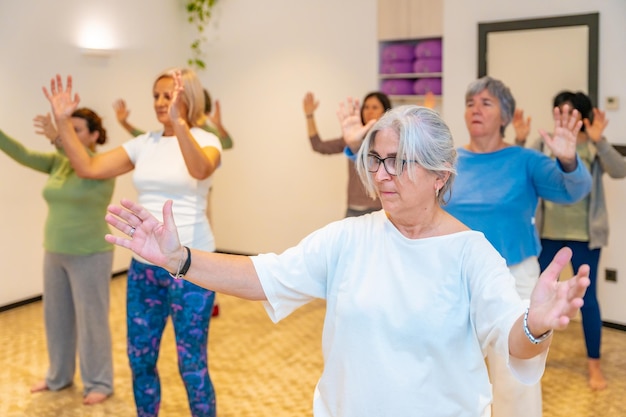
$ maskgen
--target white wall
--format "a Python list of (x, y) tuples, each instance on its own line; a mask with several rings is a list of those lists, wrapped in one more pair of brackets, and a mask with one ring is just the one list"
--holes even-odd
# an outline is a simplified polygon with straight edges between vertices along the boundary
[[(219, 0), (208, 35), (207, 61), (210, 68), (199, 75), (214, 97), (221, 101), (224, 121), (235, 141), (235, 148), (224, 155), (223, 164), (216, 176), (215, 193), (212, 199), (218, 249), (249, 253), (283, 250), (319, 226), (344, 215), (347, 171), (344, 156), (323, 157), (310, 151), (301, 102), (306, 91), (313, 90), (322, 102), (317, 113), (318, 127), (324, 137), (335, 137), (340, 133), (335, 113), (338, 102), (350, 94), (359, 97), (376, 88), (376, 2), (372, 0), (320, 0), (315, 2)], [(33, 149), (50, 150), (46, 140), (33, 134), (32, 117), (50, 109), (40, 90), (54, 74), (72, 74), (83, 104), (102, 114), (110, 136), (110, 148), (130, 138), (117, 124), (110, 104), (118, 97), (125, 97), (131, 109), (131, 121), (145, 128), (159, 128), (152, 109), (151, 89), (154, 76), (166, 67), (185, 65), (192, 35), (184, 13), (184, 1), (121, 0), (45, 1), (26, 2), (0, 1), (0, 51), (2, 55), (0, 78), (4, 94), (0, 106), (0, 128)], [(43, 226), (47, 210), (41, 194), (45, 176), (19, 166), (0, 152), (0, 231), (0, 265), (8, 277), (0, 281), (0, 307), (42, 294)], [(110, 44), (118, 51), (108, 59), (81, 56), (78, 35), (86, 28), (94, 30), (102, 26), (110, 33)], [(122, 196), (135, 197), (129, 174), (118, 179), (114, 202)], [(129, 251), (117, 249), (114, 269), (125, 270), (130, 258)]]
[[(553, 0), (530, 0), (522, 2), (504, 2), (496, 0), (480, 0), (469, 2), (462, 0), (444, 0), (444, 95), (443, 114), (460, 146), (468, 142), (463, 117), (465, 88), (477, 75), (477, 57), (478, 23), (600, 12), (599, 93), (600, 108), (607, 96), (618, 96), (623, 106), (617, 111), (606, 111), (610, 121), (605, 133), (611, 143), (626, 144), (626, 84), (622, 81), (626, 70), (626, 56), (623, 52), (623, 41), (626, 37), (626, 3), (622, 0), (605, 0), (594, 2), (583, 0), (572, 0), (565, 2)], [(604, 320), (626, 325), (626, 311), (623, 307), (623, 301), (626, 297), (626, 259), (623, 255), (626, 232), (626, 219), (623, 215), (623, 208), (626, 203), (626, 182), (604, 178), (608, 198), (611, 232), (609, 246), (602, 251), (599, 279), (599, 292)], [(604, 282), (604, 268), (618, 269), (618, 283)], [(538, 66), (541, 62), (528, 62), (528, 66)], [(518, 103), (521, 108), (525, 103)]]
[(316, 115), (321, 138), (337, 138), (340, 132), (335, 112), (339, 101), (349, 95), (360, 97), (377, 88), (376, 2), (356, 0), (303, 2), (288, 0), (273, 0), (271, 4), (242, 0), (229, 0), (219, 4), (216, 26), (210, 29), (209, 66), (203, 78), (213, 97), (220, 100), (226, 125), (233, 134), (235, 149), (224, 153), (224, 164), (217, 174), (212, 203), (218, 246), (221, 250), (249, 253), (284, 250), (318, 227), (343, 216), (346, 206), (347, 161), (342, 155), (324, 156), (312, 152), (307, 136), (302, 100), (306, 91), (313, 91), (321, 102)]
[[(342, 156), (321, 156), (310, 151), (300, 102), (306, 90), (314, 91), (322, 102), (317, 113), (318, 127), (324, 138), (339, 134), (335, 111), (338, 102), (348, 94), (359, 97), (376, 88), (376, 2), (372, 0), (319, 0), (315, 2), (231, 0), (220, 0), (208, 35), (208, 69), (200, 74), (206, 86), (222, 104), (224, 121), (235, 141), (235, 148), (225, 153), (222, 166), (216, 176), (212, 203), (218, 249), (248, 253), (283, 250), (320, 225), (342, 217), (345, 207), (346, 166)], [(151, 107), (150, 89), (154, 75), (164, 68), (185, 63), (190, 32), (184, 21), (182, 0), (154, 2), (149, 0), (79, 1), (0, 2), (0, 48), (3, 58), (0, 74), (5, 99), (0, 102), (0, 127), (33, 148), (49, 149), (44, 140), (32, 134), (31, 118), (49, 108), (39, 89), (56, 72), (73, 74), (84, 103), (104, 115), (114, 147), (129, 137), (117, 126), (110, 105), (115, 98), (125, 96), (132, 110), (132, 121), (148, 128), (157, 127)], [(465, 88), (477, 75), (477, 23), (484, 22), (600, 12), (600, 58), (599, 95), (601, 103), (606, 96), (618, 96), (626, 107), (626, 84), (622, 83), (626, 65), (623, 42), (626, 37), (626, 2), (619, 0), (582, 1), (531, 0), (520, 2), (446, 0), (444, 6), (444, 95), (443, 114), (460, 146), (468, 141), (462, 115)], [(41, 294), (41, 247), (45, 205), (40, 195), (44, 177), (20, 167), (0, 154), (0, 231), (0, 264), (8, 277), (0, 281), (0, 306)], [(621, 255), (626, 222), (621, 213), (626, 199), (626, 181), (605, 180), (611, 219), (611, 244), (603, 251), (601, 271), (606, 267), (618, 269), (618, 284), (600, 283), (600, 294), (605, 320), (626, 324), (626, 311), (621, 307), (626, 295), (626, 259)], [(116, 54), (108, 59), (89, 59), (79, 54), (75, 33), (94, 16), (104, 19), (113, 29)], [(611, 120), (605, 135), (614, 143), (626, 143), (625, 107), (608, 113)], [(119, 179), (115, 199), (135, 193), (127, 177)], [(124, 268), (130, 255), (125, 251), (116, 251), (116, 268)]]

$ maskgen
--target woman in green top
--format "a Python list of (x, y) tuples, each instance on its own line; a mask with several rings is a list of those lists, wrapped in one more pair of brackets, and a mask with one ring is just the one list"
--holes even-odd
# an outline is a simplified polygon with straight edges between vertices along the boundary
[[(113, 254), (113, 247), (102, 238), (110, 230), (104, 219), (114, 188), (114, 179), (102, 180), (83, 179), (77, 176), (60, 148), (53, 152), (38, 152), (27, 148), (0, 130), (0, 150), (19, 163), (49, 176), (43, 190), (43, 196), (48, 206), (44, 237), (44, 283), (43, 287), (44, 315), (49, 361), (49, 368), (45, 379), (33, 385), (31, 391), (59, 390), (70, 386), (73, 382), (76, 365), (76, 351), (78, 350), (81, 377), (83, 382), (83, 403), (87, 405), (96, 404), (105, 400), (113, 393), (113, 374), (111, 337), (109, 325), (109, 296)], [(83, 145), (91, 152), (95, 152), (96, 145), (106, 143), (106, 132), (98, 115), (90, 109), (82, 108), (72, 113), (72, 124)], [(36, 117), (36, 126), (54, 143), (59, 140), (49, 115)]]

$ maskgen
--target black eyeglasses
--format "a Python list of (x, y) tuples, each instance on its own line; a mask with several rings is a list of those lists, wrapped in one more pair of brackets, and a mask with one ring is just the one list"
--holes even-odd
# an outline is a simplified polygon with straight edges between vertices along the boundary
[[(367, 170), (371, 173), (375, 173), (379, 170), (381, 163), (384, 167), (386, 171), (389, 175), (394, 176), (401, 175), (402, 169), (408, 161), (402, 159), (402, 164), (400, 168), (400, 172), (398, 172), (396, 168), (396, 164), (397, 158), (394, 156), (383, 158), (381, 158), (376, 155), (372, 154), (367, 154)], [(418, 162), (416, 161), (410, 161), (413, 162)]]

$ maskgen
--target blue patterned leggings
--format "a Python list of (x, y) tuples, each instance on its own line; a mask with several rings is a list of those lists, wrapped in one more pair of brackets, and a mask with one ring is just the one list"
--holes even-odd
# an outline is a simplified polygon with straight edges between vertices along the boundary
[(187, 281), (174, 279), (163, 268), (139, 262), (133, 259), (128, 273), (127, 288), (127, 330), (128, 346), (127, 351), (133, 378), (133, 389), (138, 417), (156, 417), (159, 411), (161, 396), (160, 381), (156, 365), (162, 336), (168, 317), (172, 317), (177, 348), (179, 370), (187, 392), (192, 417), (216, 417), (216, 402), (214, 389), (208, 371), (207, 349), (209, 325), (215, 294)]
[(596, 288), (597, 280), (598, 267), (601, 250), (599, 248), (595, 249), (589, 249), (587, 242), (560, 240), (541, 239), (542, 251), (539, 260), (542, 272), (547, 267), (556, 253), (563, 247), (569, 247), (572, 251), (572, 256), (571, 263), (574, 273), (577, 273), (579, 267), (583, 264), (588, 264), (590, 268), (589, 276), (591, 283), (587, 289), (583, 299), (584, 303), (581, 310), (583, 329), (588, 357), (594, 359), (600, 359), (602, 323), (600, 307), (597, 298)]

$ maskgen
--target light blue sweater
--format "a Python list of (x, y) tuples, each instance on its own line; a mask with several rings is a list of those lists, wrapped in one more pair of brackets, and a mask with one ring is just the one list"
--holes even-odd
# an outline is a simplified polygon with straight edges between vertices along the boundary
[(472, 229), (483, 232), (488, 240), (506, 260), (509, 266), (514, 265), (532, 256), (538, 256), (541, 248), (535, 221), (535, 213), (539, 198), (563, 204), (576, 202), (586, 196), (591, 190), (591, 176), (580, 159), (575, 170), (569, 173), (563, 171), (560, 163), (535, 150), (515, 146), (511, 146), (495, 152), (482, 154), (471, 152), (463, 148), (458, 149), (457, 175), (448, 204), (443, 208)]

